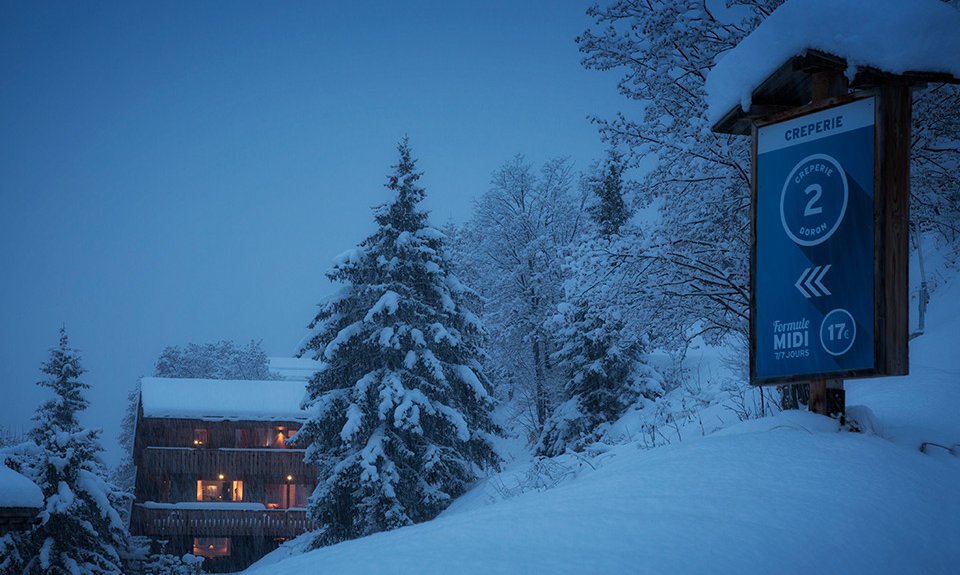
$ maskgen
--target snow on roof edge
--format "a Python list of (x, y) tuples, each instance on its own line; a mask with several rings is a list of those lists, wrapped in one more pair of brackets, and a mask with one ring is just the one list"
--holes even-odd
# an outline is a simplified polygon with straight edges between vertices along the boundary
[(304, 357), (268, 357), (269, 370), (286, 380), (310, 380), (316, 372), (320, 370), (323, 365), (320, 361)]
[(945, 73), (960, 78), (960, 11), (938, 0), (794, 0), (787, 0), (736, 47), (722, 56), (708, 75), (706, 83), (707, 120), (713, 126), (739, 104), (745, 112), (750, 108), (753, 91), (769, 76), (792, 57), (803, 55), (811, 48), (847, 59), (850, 76), (862, 67), (872, 67), (888, 73), (925, 72)]
[(305, 395), (305, 380), (228, 380), (157, 378), (142, 378), (141, 387), (141, 404), (144, 418), (182, 418), (186, 419), (272, 421), (278, 420), (301, 421), (306, 419), (306, 414), (299, 406)]
[(41, 509), (44, 504), (44, 498), (40, 487), (23, 475), (7, 467), (2, 456), (0, 456), (0, 507), (36, 508)]

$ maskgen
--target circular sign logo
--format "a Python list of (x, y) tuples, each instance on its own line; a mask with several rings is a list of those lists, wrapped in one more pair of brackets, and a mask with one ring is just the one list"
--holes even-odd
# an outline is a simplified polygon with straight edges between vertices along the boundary
[(853, 317), (847, 310), (838, 308), (831, 311), (824, 317), (820, 329), (820, 340), (825, 351), (831, 355), (836, 356), (843, 355), (851, 349), (856, 337), (856, 325)]
[(838, 228), (844, 216), (848, 201), (848, 182), (845, 174), (839, 163), (833, 158), (825, 154), (813, 154), (798, 162), (786, 180), (781, 194), (780, 211), (783, 228), (792, 241), (801, 246), (814, 246), (826, 241)]

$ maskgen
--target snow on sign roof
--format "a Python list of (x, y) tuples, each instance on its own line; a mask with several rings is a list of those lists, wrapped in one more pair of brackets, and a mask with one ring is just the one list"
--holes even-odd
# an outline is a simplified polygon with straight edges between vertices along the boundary
[(787, 0), (736, 47), (724, 55), (709, 74), (706, 83), (708, 120), (712, 126), (737, 105), (748, 112), (753, 91), (769, 76), (792, 57), (805, 54), (807, 50), (817, 50), (845, 58), (849, 67), (848, 76), (852, 78), (859, 67), (870, 67), (894, 74), (913, 72), (945, 73), (960, 78), (960, 11), (939, 0)]
[(10, 507), (43, 508), (44, 500), (41, 489), (29, 479), (7, 467), (4, 463), (0, 456), (0, 507)]
[(282, 420), (293, 421), (306, 419), (306, 413), (300, 409), (300, 403), (305, 394), (305, 381), (275, 380), (268, 381), (155, 378), (143, 378), (141, 382), (141, 401), (144, 417), (157, 418), (177, 418), (219, 420)]

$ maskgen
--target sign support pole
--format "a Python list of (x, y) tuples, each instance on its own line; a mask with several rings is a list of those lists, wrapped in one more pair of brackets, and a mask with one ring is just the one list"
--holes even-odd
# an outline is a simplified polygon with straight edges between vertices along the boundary
[(879, 138), (883, 146), (879, 152), (877, 165), (879, 205), (876, 232), (882, 250), (877, 256), (875, 264), (879, 281), (878, 295), (883, 294), (885, 306), (878, 315), (877, 331), (881, 343), (878, 356), (879, 362), (891, 374), (906, 374), (908, 370), (908, 353), (909, 327), (908, 318), (909, 286), (908, 282), (909, 236), (910, 157), (912, 113), (912, 95), (910, 87), (904, 84), (887, 84), (880, 88), (877, 114)]
[[(842, 425), (845, 422), (845, 393), (842, 379), (820, 379), (809, 382), (808, 408), (811, 412), (829, 416), (838, 414)], [(814, 71), (811, 78), (812, 103), (818, 103), (832, 97), (845, 95), (848, 90), (848, 82), (845, 75), (835, 70)]]

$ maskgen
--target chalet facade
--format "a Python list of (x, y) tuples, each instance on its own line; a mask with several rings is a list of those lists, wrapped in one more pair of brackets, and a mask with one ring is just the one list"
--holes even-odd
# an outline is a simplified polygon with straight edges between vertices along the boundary
[(244, 381), (144, 378), (141, 384), (141, 396), (134, 451), (137, 472), (130, 528), (133, 535), (145, 535), (157, 541), (166, 541), (165, 552), (177, 555), (188, 553), (205, 557), (204, 570), (212, 572), (240, 571), (288, 539), (310, 530), (305, 508), (316, 483), (317, 469), (303, 462), (304, 450), (288, 444), (306, 417), (299, 407), (305, 388), (304, 380)]

